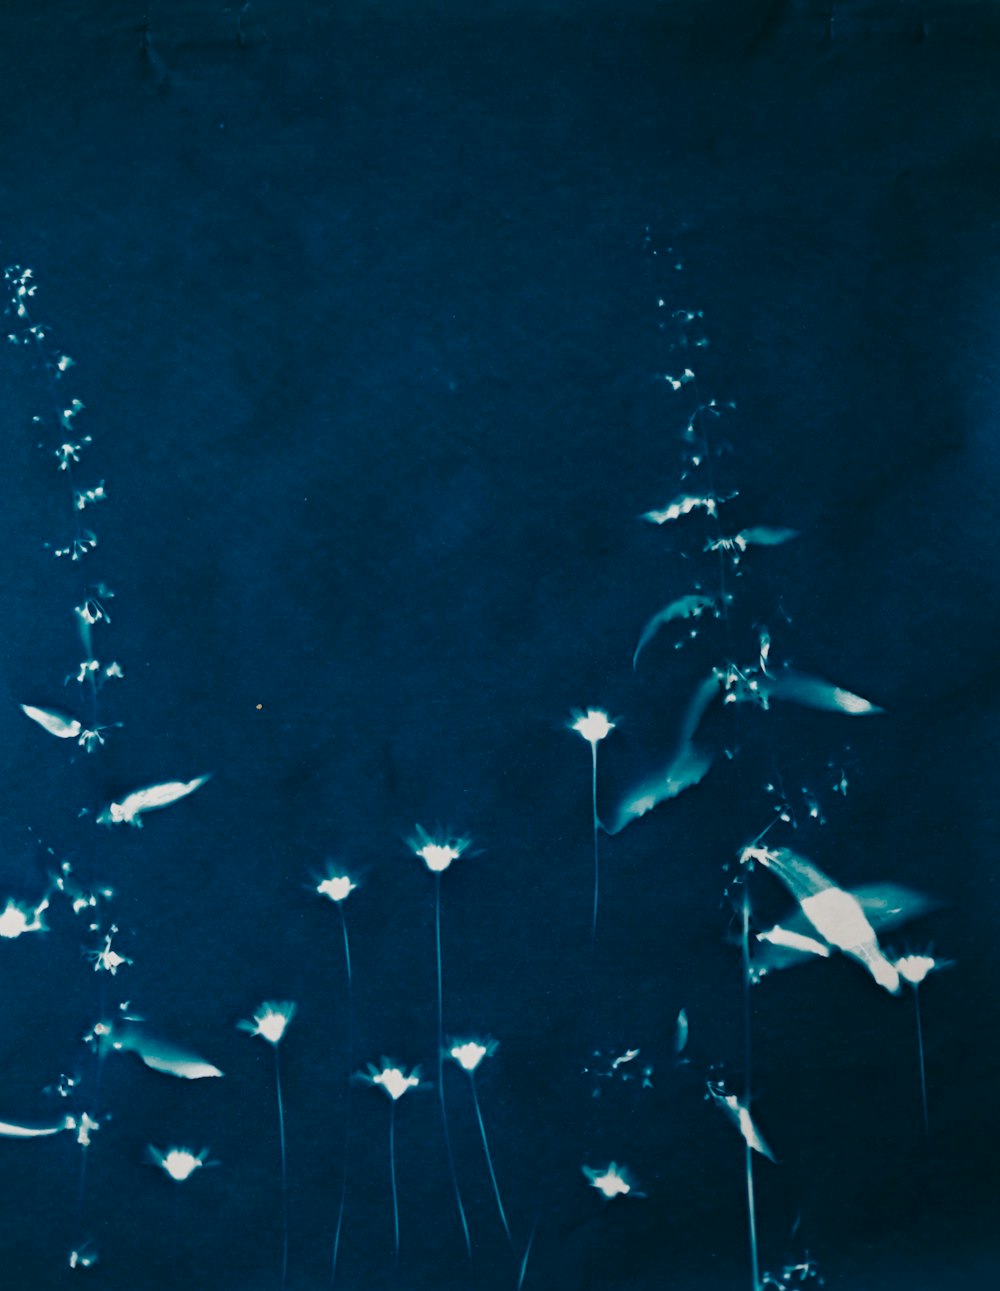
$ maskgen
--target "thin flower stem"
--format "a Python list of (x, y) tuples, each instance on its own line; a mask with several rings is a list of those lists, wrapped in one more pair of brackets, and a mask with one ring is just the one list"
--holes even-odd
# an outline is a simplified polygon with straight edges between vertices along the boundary
[(592, 930), (592, 949), (596, 942), (599, 890), (599, 824), (597, 806), (597, 742), (592, 740), (592, 814), (593, 836), (594, 866), (594, 888)]
[(471, 1240), (465, 1211), (455, 1169), (445, 1097), (443, 1074), (444, 1045), (442, 972), (440, 875), (435, 873), (435, 925), (437, 988), (438, 1053), (437, 1068), (439, 1099), (447, 1159), (457, 1207), (468, 1257), (471, 1261)]
[(480, 1107), (474, 1073), (470, 1071), (470, 1080), (477, 1119), (492, 1184), (499, 1212), (508, 1240), (512, 1242), (511, 1234), (502, 1201), (491, 1156), (484, 1123)]
[(529, 1260), (538, 1224), (539, 1217), (536, 1213), (536, 1218), (531, 1230), (520, 1267), (517, 1287), (517, 1291), (521, 1291), (525, 1280)]
[(344, 1124), (343, 1155), (341, 1189), (331, 1263), (331, 1288), (335, 1284), (341, 1236), (346, 1203), (346, 1196), (349, 1167), (351, 1109), (354, 1032), (352, 973), (347, 924), (342, 901), (338, 905), (342, 927), (346, 976), (347, 1000), (347, 1073)]
[(280, 1063), (278, 1046), (274, 1044), (276, 1089), (278, 1113), (281, 1169), (282, 1216), (283, 1223), (282, 1234), (282, 1272), (281, 1287), (285, 1288), (287, 1281), (289, 1230), (288, 1218), (286, 1152), (284, 1114), (280, 1074)]
[(924, 1045), (922, 1031), (922, 1022), (918, 988), (914, 985), (913, 992), (915, 1007), (918, 1048), (919, 1068), (923, 1121), (925, 1137), (929, 1143), (930, 1137), (928, 1107), (926, 1082)]
[[(748, 1110), (751, 1105), (752, 1086), (751, 1071), (752, 1058), (750, 949), (749, 944), (750, 908), (749, 880), (752, 866), (748, 863), (743, 872), (742, 931), (741, 941), (743, 988), (744, 1075), (744, 1105)], [(752, 1149), (748, 1142), (745, 1146), (745, 1169), (752, 1286), (752, 1291), (759, 1291), (760, 1284), (753, 1169)]]
[(398, 1204), (395, 1159), (395, 1101), (393, 1101), (390, 1110), (390, 1125), (389, 1144), (391, 1191), (393, 1207), (394, 1235), (394, 1255), (398, 1260), (400, 1244)]

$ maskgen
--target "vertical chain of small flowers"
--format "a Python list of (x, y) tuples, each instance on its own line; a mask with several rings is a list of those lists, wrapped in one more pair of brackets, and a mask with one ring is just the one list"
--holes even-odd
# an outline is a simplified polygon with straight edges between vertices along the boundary
[[(82, 514), (107, 498), (104, 480), (86, 487), (78, 483), (75, 469), (93, 436), (78, 433), (75, 423), (85, 407), (79, 398), (64, 396), (63, 379), (75, 361), (60, 350), (48, 347), (49, 327), (33, 320), (30, 305), (38, 290), (31, 269), (15, 265), (4, 268), (4, 277), (10, 300), (7, 312), (16, 318), (15, 329), (7, 333), (8, 344), (36, 347), (51, 402), (53, 428), (57, 442), (47, 449), (55, 459), (57, 472), (65, 476), (69, 489), (72, 524), (71, 537), (62, 544), (46, 544), (57, 559), (67, 559), (74, 564), (84, 561), (99, 544), (93, 528), (83, 526)], [(93, 654), (93, 629), (98, 623), (111, 624), (106, 602), (115, 594), (103, 583), (82, 579), (80, 600), (73, 608), (85, 656), (75, 673), (67, 674), (66, 685), (72, 680), (89, 692), (90, 723), (83, 725), (77, 741), (88, 753), (104, 743), (107, 727), (99, 724), (99, 692), (107, 681), (124, 676), (118, 661), (103, 663)], [(44, 425), (47, 419), (37, 413), (32, 420), (37, 425)]]
[[(40, 365), (52, 411), (47, 416), (36, 412), (31, 423), (52, 436), (38, 445), (55, 460), (55, 469), (68, 485), (72, 525), (70, 537), (62, 543), (44, 545), (57, 559), (77, 566), (90, 557), (99, 542), (92, 528), (83, 526), (83, 514), (106, 498), (105, 481), (86, 485), (78, 481), (75, 469), (93, 437), (77, 432), (75, 422), (85, 408), (81, 400), (65, 393), (64, 377), (75, 364), (73, 358), (50, 344), (50, 328), (33, 317), (32, 305), (38, 291), (32, 269), (13, 264), (3, 270), (8, 303), (5, 312), (13, 322), (5, 337), (9, 345), (33, 348)], [(124, 676), (118, 661), (102, 662), (94, 655), (93, 630), (97, 624), (110, 624), (107, 602), (114, 594), (103, 582), (94, 582), (83, 577), (78, 601), (72, 609), (84, 655), (76, 670), (65, 676), (63, 685), (76, 682), (82, 702), (86, 692), (87, 720), (58, 718), (60, 735), (71, 734), (88, 755), (105, 743), (106, 733), (121, 722), (101, 724), (99, 694), (106, 682)], [(68, 899), (74, 914), (89, 917), (88, 931), (101, 935), (104, 944), (86, 954), (96, 968), (113, 973), (133, 961), (112, 950), (112, 941), (119, 928), (113, 924), (102, 932), (101, 925), (92, 919), (99, 900), (112, 897), (111, 889), (88, 890), (75, 882), (69, 862), (63, 862), (52, 886)], [(96, 1109), (101, 1061), (97, 1057), (90, 1112), (77, 1117), (77, 1141), (82, 1148), (78, 1199), (79, 1220), (83, 1221), (86, 1185), (87, 1149), (100, 1122)], [(90, 1267), (98, 1257), (88, 1241), (69, 1252), (70, 1268)], [(78, 1078), (63, 1077), (57, 1089), (62, 1097), (80, 1083)], [(100, 1012), (104, 1015), (104, 982), (100, 986)], [(49, 717), (49, 710), (33, 710)]]

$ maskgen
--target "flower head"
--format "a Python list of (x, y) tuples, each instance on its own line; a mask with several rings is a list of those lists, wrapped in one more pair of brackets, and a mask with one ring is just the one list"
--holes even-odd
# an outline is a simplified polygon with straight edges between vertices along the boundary
[(368, 1063), (368, 1075), (364, 1078), (374, 1085), (380, 1086), (393, 1102), (397, 1101), (411, 1088), (416, 1088), (420, 1083), (420, 1075), (419, 1068), (413, 1068), (408, 1076), (401, 1068), (391, 1065), (387, 1059), (382, 1059), (383, 1066), (381, 1070), (372, 1064)]
[(345, 874), (328, 873), (327, 877), (317, 882), (315, 891), (319, 894), (338, 904), (344, 901), (358, 886), (350, 877)]
[(611, 722), (606, 712), (599, 709), (588, 709), (586, 714), (581, 714), (575, 709), (573, 713), (574, 721), (570, 723), (570, 728), (579, 734), (593, 746), (605, 738), (615, 727), (615, 723)]
[(428, 834), (421, 825), (416, 824), (416, 836), (408, 840), (409, 845), (417, 856), (423, 860), (429, 870), (434, 873), (440, 873), (446, 870), (454, 860), (458, 859), (470, 844), (471, 840), (467, 837), (456, 837), (444, 839), (435, 838)]
[(275, 1046), (280, 1042), (289, 1023), (297, 1011), (296, 1003), (290, 1002), (264, 1002), (251, 1021), (242, 1021), (237, 1024), (239, 1028), (255, 1036), (259, 1035)]
[(151, 1163), (159, 1166), (176, 1182), (184, 1182), (199, 1168), (203, 1165), (208, 1154), (208, 1149), (204, 1149), (195, 1155), (190, 1149), (176, 1148), (169, 1148), (164, 1153), (149, 1144), (148, 1153)]
[(457, 1041), (452, 1041), (447, 1050), (447, 1055), (455, 1061), (465, 1070), (471, 1074), (479, 1065), (484, 1057), (493, 1055), (498, 1046), (498, 1042), (487, 1037), (482, 1041), (475, 1040)]
[(933, 959), (928, 955), (903, 955), (902, 959), (895, 960), (895, 969), (904, 981), (909, 981), (911, 986), (919, 986), (929, 972), (933, 972), (937, 968), (944, 968), (946, 963), (939, 959)]
[(604, 1170), (582, 1166), (582, 1172), (592, 1186), (598, 1189), (607, 1201), (617, 1196), (631, 1195), (639, 1198), (645, 1194), (635, 1191), (635, 1181), (628, 1170), (611, 1162)]

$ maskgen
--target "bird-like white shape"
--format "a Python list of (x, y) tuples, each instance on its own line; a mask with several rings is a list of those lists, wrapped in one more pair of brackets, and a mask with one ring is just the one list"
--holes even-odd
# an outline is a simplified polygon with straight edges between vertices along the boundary
[[(829, 956), (830, 947), (816, 939), (814, 929), (798, 906), (774, 927), (755, 936), (755, 951), (751, 966), (751, 977), (756, 983), (772, 972)], [(877, 883), (850, 889), (851, 893), (860, 904), (871, 926), (880, 934), (933, 911), (941, 904), (933, 898), (895, 883)], [(905, 978), (901, 963), (897, 959), (896, 966)]]
[(125, 823), (142, 828), (142, 813), (167, 806), (191, 794), (210, 779), (210, 775), (206, 774), (186, 782), (174, 781), (157, 784), (129, 793), (120, 803), (112, 802), (97, 816), (97, 823), (108, 825)]
[(83, 728), (81, 723), (76, 719), (55, 709), (42, 708), (23, 704), (19, 706), (26, 715), (45, 730), (58, 738), (63, 739), (79, 737)]
[(808, 859), (786, 848), (775, 849), (756, 849), (755, 858), (781, 880), (798, 903), (803, 915), (825, 942), (862, 964), (878, 984), (892, 994), (899, 994), (901, 974), (880, 948), (876, 932), (857, 897), (839, 887)]

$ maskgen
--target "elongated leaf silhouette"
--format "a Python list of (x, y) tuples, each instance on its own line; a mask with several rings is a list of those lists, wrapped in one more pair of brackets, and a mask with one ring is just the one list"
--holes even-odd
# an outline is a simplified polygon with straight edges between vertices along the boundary
[(885, 711), (866, 699), (825, 680), (786, 669), (774, 676), (762, 676), (759, 681), (759, 691), (767, 698), (773, 698), (796, 703), (822, 711), (840, 712), (854, 716), (874, 715)]
[(699, 618), (707, 611), (712, 611), (715, 617), (719, 617), (721, 604), (730, 602), (732, 597), (728, 595), (724, 598), (697, 593), (693, 593), (676, 599), (652, 617), (643, 628), (633, 658), (633, 669), (635, 670), (640, 653), (653, 639), (661, 628), (673, 620)]
[(721, 684), (714, 672), (697, 687), (684, 713), (674, 753), (669, 762), (659, 771), (645, 778), (628, 793), (604, 827), (608, 834), (617, 834), (628, 824), (646, 814), (661, 803), (678, 796), (681, 792), (700, 783), (711, 768), (714, 759), (712, 754), (695, 746), (693, 739), (708, 708), (721, 692)]
[(20, 706), (25, 715), (51, 734), (61, 739), (78, 737), (83, 729), (81, 723), (76, 719), (56, 709), (43, 708), (22, 704)]
[(120, 1039), (121, 1047), (136, 1053), (143, 1063), (152, 1070), (176, 1077), (190, 1080), (219, 1077), (224, 1075), (218, 1068), (196, 1055), (171, 1044), (139, 1033), (131, 1033)]
[(125, 822), (137, 827), (142, 827), (142, 812), (167, 806), (192, 793), (209, 779), (210, 775), (203, 775), (187, 782), (167, 782), (150, 786), (130, 793), (120, 803), (112, 802), (97, 816), (97, 823), (108, 825)]
[(743, 530), (734, 535), (711, 540), (705, 546), (704, 551), (730, 551), (743, 552), (750, 546), (772, 546), (781, 545), (799, 536), (799, 531), (790, 528), (778, 527), (755, 526)]
[(715, 1105), (727, 1116), (737, 1129), (748, 1146), (771, 1161), (776, 1163), (777, 1159), (757, 1128), (747, 1107), (733, 1094), (727, 1094), (723, 1086), (709, 1082), (708, 1091)]
[(65, 1118), (56, 1125), (40, 1126), (33, 1126), (9, 1123), (0, 1120), (0, 1136), (15, 1138), (31, 1138), (51, 1136), (75, 1127), (75, 1122), (70, 1118)]

